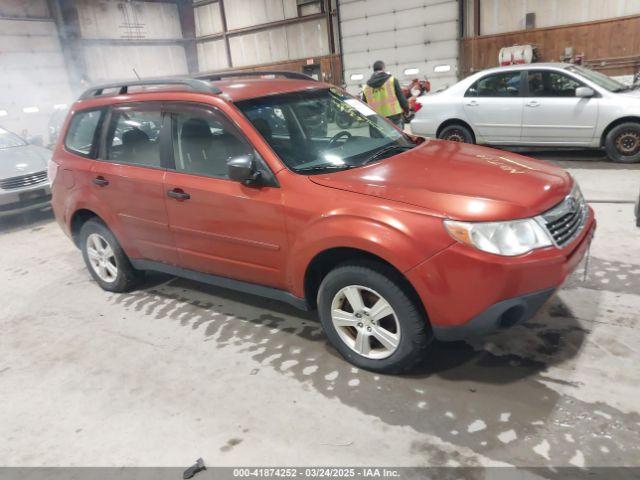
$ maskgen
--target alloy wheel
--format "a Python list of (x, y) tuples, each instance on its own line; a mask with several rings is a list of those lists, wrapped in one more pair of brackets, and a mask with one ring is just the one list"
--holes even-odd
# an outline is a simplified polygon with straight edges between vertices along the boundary
[(92, 233), (87, 237), (86, 244), (87, 254), (91, 267), (101, 280), (108, 283), (112, 283), (116, 280), (118, 273), (118, 268), (114, 252), (111, 246), (104, 237), (97, 233)]
[(339, 290), (334, 297), (331, 306), (331, 317), (333, 325), (341, 340), (350, 348), (361, 356), (371, 359), (383, 359), (392, 355), (398, 348), (401, 333), (400, 326), (396, 313), (388, 301), (377, 292), (367, 287), (356, 285), (350, 285)]

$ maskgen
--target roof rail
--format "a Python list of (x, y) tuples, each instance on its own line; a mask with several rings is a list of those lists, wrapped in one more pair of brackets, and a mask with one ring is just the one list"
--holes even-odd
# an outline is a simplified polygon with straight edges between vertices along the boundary
[(165, 78), (158, 78), (138, 80), (117, 82), (92, 86), (81, 94), (80, 99), (86, 99), (103, 95), (104, 90), (113, 89), (119, 89), (118, 95), (122, 95), (127, 93), (129, 87), (138, 86), (167, 85), (182, 85), (187, 87), (198, 93), (207, 93), (218, 94), (223, 92), (220, 89), (210, 84), (203, 79), (199, 79), (187, 77), (182, 78), (170, 77)]
[(221, 80), (225, 78), (236, 77), (243, 77), (266, 76), (272, 75), (273, 76), (281, 76), (290, 79), (295, 79), (317, 81), (313, 78), (303, 73), (283, 70), (265, 70), (263, 71), (227, 71), (216, 73), (210, 73), (195, 75), (195, 78), (212, 81)]

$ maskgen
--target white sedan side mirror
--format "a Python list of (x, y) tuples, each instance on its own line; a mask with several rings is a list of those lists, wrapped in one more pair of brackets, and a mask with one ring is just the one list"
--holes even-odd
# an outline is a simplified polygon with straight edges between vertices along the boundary
[(588, 87), (577, 87), (575, 91), (575, 96), (578, 97), (588, 98), (589, 97), (593, 97), (595, 94), (594, 90)]

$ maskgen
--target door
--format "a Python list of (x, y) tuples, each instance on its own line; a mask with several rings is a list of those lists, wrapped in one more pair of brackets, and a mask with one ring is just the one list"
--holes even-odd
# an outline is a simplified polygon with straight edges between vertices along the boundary
[(172, 264), (177, 263), (177, 254), (172, 236), (169, 230), (163, 181), (165, 172), (161, 158), (161, 146), (163, 127), (163, 117), (160, 103), (147, 103), (143, 105), (129, 105), (113, 108), (107, 121), (107, 125), (99, 158), (92, 167), (92, 178), (94, 194), (117, 218), (111, 227), (128, 254), (134, 258), (147, 259)]
[(589, 145), (593, 139), (598, 116), (599, 100), (596, 96), (587, 98), (574, 96), (576, 89), (584, 85), (576, 79), (564, 73), (551, 70), (530, 70), (528, 74), (526, 96), (524, 102), (523, 125), (523, 131), (522, 135), (524, 144), (566, 145)]
[(498, 144), (516, 144), (520, 141), (523, 105), (523, 99), (521, 95), (522, 71), (510, 71), (491, 74), (481, 78), (468, 88), (463, 99), (463, 108), (466, 116), (477, 133), (478, 139), (487, 143)]
[[(392, 74), (397, 77), (401, 85), (406, 85), (416, 78), (428, 78), (434, 92), (458, 82), (458, 71), (460, 16), (460, 0), (413, 0), (409, 1), (369, 0), (363, 1), (337, 0), (339, 28), (333, 29), (339, 33), (345, 84), (350, 94), (358, 94), (372, 73), (371, 65), (377, 59), (383, 60)], [(338, 79), (328, 79), (337, 84)]]
[(267, 168), (248, 141), (226, 118), (224, 114), (212, 107), (176, 104), (168, 107), (172, 125), (173, 169), (168, 172), (165, 180), (166, 202), (170, 226), (176, 242), (180, 265), (184, 268), (278, 288), (285, 288), (283, 264), (286, 248), (286, 237), (280, 188), (271, 186), (251, 187), (227, 178), (227, 159), (242, 155), (252, 155), (262, 170)]

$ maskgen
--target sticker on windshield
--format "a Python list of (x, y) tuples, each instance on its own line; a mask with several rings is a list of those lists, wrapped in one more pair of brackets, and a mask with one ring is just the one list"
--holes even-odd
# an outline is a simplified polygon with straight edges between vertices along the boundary
[(345, 102), (355, 109), (361, 114), (365, 116), (371, 116), (377, 113), (367, 105), (355, 99), (345, 99)]

